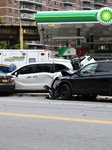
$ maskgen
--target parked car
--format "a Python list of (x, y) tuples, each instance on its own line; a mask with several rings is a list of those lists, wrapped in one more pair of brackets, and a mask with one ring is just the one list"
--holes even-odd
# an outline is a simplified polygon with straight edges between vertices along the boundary
[(5, 91), (5, 94), (10, 94), (14, 91), (15, 87), (15, 84), (14, 79), (11, 75), (7, 75), (4, 73), (0, 72), (0, 94), (4, 93)]
[(44, 85), (52, 86), (51, 85), (60, 75), (61, 77), (61, 71), (64, 69), (70, 69), (72, 70), (73, 68), (70, 62), (70, 60), (57, 59), (53, 59), (53, 60), (46, 62), (38, 62), (32, 63), (25, 65), (14, 71), (10, 74), (14, 77), (15, 81), (15, 90), (18, 91), (45, 91)]
[(64, 75), (58, 79), (51, 88), (47, 86), (44, 88), (50, 92), (50, 97), (53, 98), (60, 97), (64, 100), (69, 99), (74, 95), (80, 96), (84, 99), (94, 99), (98, 96), (96, 95), (111, 96), (112, 96), (112, 60), (107, 60), (103, 61), (98, 61), (87, 65), (77, 71), (62, 71), (62, 75)]

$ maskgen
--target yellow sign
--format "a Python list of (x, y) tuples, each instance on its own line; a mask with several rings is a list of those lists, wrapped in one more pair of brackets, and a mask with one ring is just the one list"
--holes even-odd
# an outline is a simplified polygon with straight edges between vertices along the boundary
[(24, 29), (23, 32), (25, 34), (37, 34), (39, 32), (35, 29)]

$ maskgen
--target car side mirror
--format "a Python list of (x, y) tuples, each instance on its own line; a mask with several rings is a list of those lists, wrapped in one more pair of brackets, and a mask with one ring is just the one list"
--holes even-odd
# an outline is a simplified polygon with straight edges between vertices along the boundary
[(18, 77), (18, 72), (15, 72), (15, 76)]

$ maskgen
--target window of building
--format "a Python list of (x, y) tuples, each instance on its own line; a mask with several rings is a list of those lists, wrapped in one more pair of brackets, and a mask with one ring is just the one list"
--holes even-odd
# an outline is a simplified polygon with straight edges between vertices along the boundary
[(19, 5), (18, 4), (18, 1), (16, 0), (15, 1), (15, 6)]
[(51, 11), (51, 8), (48, 8), (48, 11)]
[(53, 11), (58, 11), (58, 9), (53, 9)]
[(12, 23), (12, 19), (13, 18), (9, 17), (9, 22)]
[(48, 4), (51, 4), (51, 0), (48, 0)]
[(54, 1), (53, 4), (54, 6), (58, 6), (58, 2), (56, 1)]
[(15, 23), (19, 23), (18, 18), (15, 18)]
[(16, 14), (18, 14), (18, 10), (16, 8), (15, 13)]
[(63, 5), (64, 4), (60, 3), (60, 7), (63, 7)]
[(8, 0), (8, 4), (12, 4), (12, 0)]
[(11, 14), (12, 13), (12, 9), (10, 7), (9, 9), (9, 13)]

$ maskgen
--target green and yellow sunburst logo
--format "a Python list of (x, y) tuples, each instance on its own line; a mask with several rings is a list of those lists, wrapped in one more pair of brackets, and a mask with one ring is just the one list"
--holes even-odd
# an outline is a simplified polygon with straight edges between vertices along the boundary
[(72, 52), (69, 50), (66, 52), (69, 54)]
[(108, 25), (112, 24), (112, 9), (111, 9), (107, 7), (101, 9), (100, 10), (97, 15), (97, 18), (100, 23), (104, 25)]
[(105, 11), (102, 11), (100, 16), (102, 21), (105, 22), (110, 22), (112, 20), (112, 16), (111, 11), (107, 10), (103, 10)]

